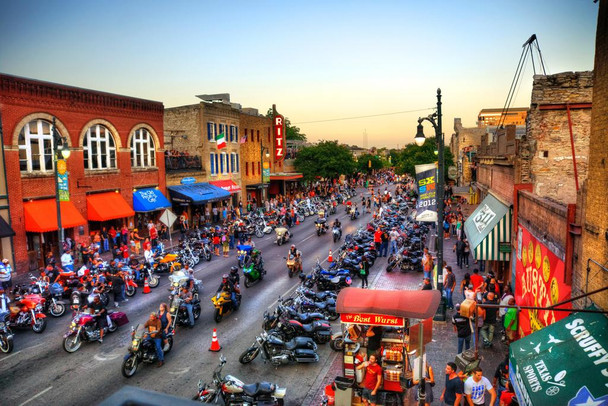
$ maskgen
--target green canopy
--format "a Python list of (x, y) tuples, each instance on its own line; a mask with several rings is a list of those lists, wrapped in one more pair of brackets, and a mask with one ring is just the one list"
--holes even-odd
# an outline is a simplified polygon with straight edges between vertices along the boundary
[(559, 405), (576, 406), (581, 405), (608, 406), (608, 319), (601, 313), (575, 313), (511, 344), (510, 349), (510, 380), (515, 390), (520, 405)]

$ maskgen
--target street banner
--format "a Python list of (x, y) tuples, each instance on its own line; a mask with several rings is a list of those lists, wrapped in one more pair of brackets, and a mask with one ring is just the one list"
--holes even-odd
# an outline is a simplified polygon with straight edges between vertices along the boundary
[[(516, 284), (515, 297), (517, 305), (544, 307), (549, 307), (571, 297), (571, 287), (564, 283), (565, 265), (563, 261), (542, 244), (526, 229), (520, 226), (518, 227), (516, 266)], [(522, 309), (519, 314), (519, 335), (522, 337), (542, 329), (568, 316), (568, 312), (547, 310), (532, 310)], [(572, 308), (571, 303), (559, 307), (562, 308)]]
[(263, 173), (262, 171), (263, 179), (263, 183), (269, 183), (270, 181), (270, 166), (268, 162), (264, 162), (263, 165)]
[(59, 200), (62, 201), (70, 201), (69, 188), (69, 183), (67, 169), (66, 161), (62, 159), (57, 161), (58, 190)]
[(275, 149), (275, 161), (279, 161), (283, 160), (284, 156), (284, 119), (282, 115), (278, 114), (274, 118), (274, 127)]
[(429, 222), (437, 222), (437, 204), (436, 197), (437, 169), (435, 164), (415, 165), (416, 179), (418, 190), (418, 199), (416, 203), (416, 208), (418, 213), (416, 217), (416, 221)]

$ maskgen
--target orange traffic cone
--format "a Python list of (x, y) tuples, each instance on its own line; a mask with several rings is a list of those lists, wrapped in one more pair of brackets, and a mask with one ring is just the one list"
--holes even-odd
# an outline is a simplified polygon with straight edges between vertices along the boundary
[(148, 283), (148, 279), (149, 278), (145, 277), (144, 284), (143, 294), (147, 294), (151, 292), (151, 290)]
[(214, 327), (213, 332), (211, 346), (210, 345), (209, 351), (218, 352), (223, 348), (219, 345), (219, 341), (218, 341), (216, 329)]
[(296, 218), (296, 225), (299, 225), (300, 224), (299, 219), (300, 218)]
[(329, 249), (329, 254), (327, 260), (330, 263), (334, 262), (333, 261), (332, 251), (330, 250)]

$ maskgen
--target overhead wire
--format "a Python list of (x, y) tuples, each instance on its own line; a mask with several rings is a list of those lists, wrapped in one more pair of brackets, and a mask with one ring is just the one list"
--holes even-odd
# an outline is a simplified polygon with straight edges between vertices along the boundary
[(371, 115), (359, 116), (340, 118), (327, 119), (301, 122), (293, 123), (295, 125), (318, 123), (337, 121), (353, 120), (356, 119), (369, 118), (385, 116), (403, 114), (418, 112), (427, 111), (435, 109), (435, 107), (431, 107), (427, 108), (413, 110), (387, 113), (383, 113)]

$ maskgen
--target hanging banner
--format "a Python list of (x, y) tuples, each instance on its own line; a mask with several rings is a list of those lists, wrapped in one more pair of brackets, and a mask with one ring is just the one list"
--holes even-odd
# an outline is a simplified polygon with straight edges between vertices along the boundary
[(284, 119), (282, 115), (277, 114), (274, 118), (274, 127), (275, 149), (275, 161), (279, 161), (283, 160), (284, 156)]
[(263, 183), (269, 183), (270, 181), (270, 165), (268, 162), (264, 162), (263, 165), (263, 169), (262, 173), (263, 179)]
[[(565, 263), (534, 237), (528, 230), (519, 225), (518, 231), (516, 265), (516, 286), (515, 297), (517, 305), (548, 307), (571, 297), (571, 287), (564, 283)], [(519, 332), (520, 338), (533, 333), (568, 316), (569, 312), (545, 310), (524, 310), (519, 313)], [(559, 308), (573, 308), (570, 303)]]
[(437, 222), (437, 196), (436, 191), (437, 175), (436, 164), (415, 165), (416, 176), (416, 180), (418, 188), (418, 199), (416, 203), (416, 208), (417, 212), (416, 221), (429, 222)]
[(69, 185), (66, 160), (61, 159), (57, 161), (57, 173), (58, 191), (59, 201), (70, 201), (69, 190)]

